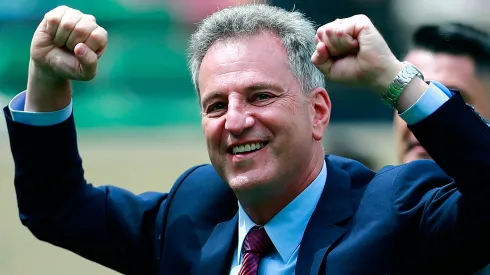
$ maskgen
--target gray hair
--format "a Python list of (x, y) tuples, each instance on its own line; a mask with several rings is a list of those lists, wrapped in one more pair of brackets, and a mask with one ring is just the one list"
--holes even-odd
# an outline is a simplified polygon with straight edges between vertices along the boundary
[(315, 39), (316, 31), (312, 22), (307, 19), (302, 13), (295, 11), (290, 12), (280, 8), (263, 4), (250, 4), (227, 8), (217, 12), (202, 21), (198, 26), (197, 30), (191, 37), (189, 45), (189, 68), (192, 75), (192, 80), (195, 88), (199, 95), (199, 71), (201, 63), (208, 49), (216, 42), (238, 37), (245, 35), (251, 35), (259, 33), (262, 31), (270, 31), (278, 36), (286, 50), (288, 55), (288, 65), (293, 74), (298, 80), (304, 93), (308, 94), (315, 88), (325, 86), (325, 79), (323, 75), (311, 62), (311, 55), (315, 51), (316, 47)]

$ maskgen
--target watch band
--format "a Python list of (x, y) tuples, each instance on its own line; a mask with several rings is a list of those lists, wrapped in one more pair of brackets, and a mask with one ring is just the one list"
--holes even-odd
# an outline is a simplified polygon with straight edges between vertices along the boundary
[(397, 75), (392, 81), (389, 87), (382, 96), (382, 102), (393, 109), (396, 105), (401, 94), (409, 83), (414, 77), (418, 77), (424, 81), (424, 77), (420, 70), (410, 63), (405, 61), (404, 63), (405, 65), (400, 71)]

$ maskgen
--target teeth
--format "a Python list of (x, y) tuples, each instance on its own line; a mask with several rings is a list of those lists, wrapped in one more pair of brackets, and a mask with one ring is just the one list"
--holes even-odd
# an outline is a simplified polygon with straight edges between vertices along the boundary
[(233, 154), (242, 153), (246, 153), (251, 151), (260, 149), (260, 148), (264, 147), (264, 143), (262, 142), (258, 142), (256, 143), (241, 145), (232, 147), (232, 152)]

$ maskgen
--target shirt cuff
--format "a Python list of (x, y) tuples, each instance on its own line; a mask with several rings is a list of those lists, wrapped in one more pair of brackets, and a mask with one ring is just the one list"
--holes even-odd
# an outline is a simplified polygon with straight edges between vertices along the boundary
[(431, 81), (428, 88), (418, 100), (409, 108), (404, 112), (398, 115), (408, 124), (411, 125), (418, 123), (433, 113), (448, 100), (452, 95), (449, 89), (440, 83), (439, 82)]
[(26, 92), (24, 91), (13, 98), (9, 104), (9, 108), (11, 115), (13, 121), (24, 124), (34, 126), (50, 126), (58, 124), (64, 121), (69, 118), (72, 113), (72, 102), (70, 101), (69, 105), (62, 109), (57, 111), (51, 112), (30, 112), (24, 111), (25, 102), (26, 96)]

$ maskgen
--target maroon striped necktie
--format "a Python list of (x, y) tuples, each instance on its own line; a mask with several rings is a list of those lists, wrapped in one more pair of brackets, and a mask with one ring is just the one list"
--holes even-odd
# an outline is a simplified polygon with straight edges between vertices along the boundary
[(241, 267), (238, 275), (256, 275), (258, 269), (260, 258), (264, 253), (268, 252), (271, 247), (272, 247), (272, 243), (264, 228), (256, 226), (250, 230), (245, 239), (243, 245), (243, 259)]

